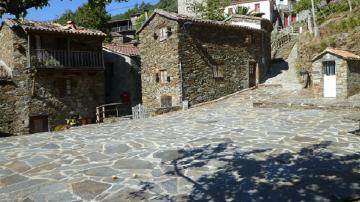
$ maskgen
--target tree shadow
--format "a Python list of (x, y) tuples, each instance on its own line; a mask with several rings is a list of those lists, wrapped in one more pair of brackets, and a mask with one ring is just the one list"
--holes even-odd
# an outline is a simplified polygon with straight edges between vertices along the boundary
[[(239, 148), (231, 147), (227, 144), (222, 144), (212, 147), (208, 145), (203, 147), (189, 150), (182, 150), (183, 157), (173, 161), (174, 171), (176, 175), (181, 177), (194, 185), (188, 197), (188, 201), (298, 201), (353, 201), (360, 200), (360, 153), (343, 156), (337, 156), (327, 150), (327, 147), (331, 145), (331, 142), (322, 142), (322, 143), (303, 148), (298, 153), (282, 153), (275, 156), (270, 156), (263, 160), (257, 159), (254, 157), (269, 150), (255, 150), (247, 152), (239, 151)], [(196, 168), (206, 166), (212, 159), (223, 163), (223, 165), (217, 168), (215, 173), (200, 176), (197, 180), (193, 180), (191, 176), (186, 176), (183, 174), (185, 169)]]
[(282, 59), (277, 59), (273, 61), (272, 62), (271, 68), (268, 71), (266, 76), (266, 80), (271, 78), (275, 77), (280, 74), (284, 71), (288, 70), (289, 68), (288, 62)]

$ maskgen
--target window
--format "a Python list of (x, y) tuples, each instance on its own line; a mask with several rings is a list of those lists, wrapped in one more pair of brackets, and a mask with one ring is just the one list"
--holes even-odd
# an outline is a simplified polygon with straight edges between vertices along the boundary
[(165, 83), (169, 82), (169, 78), (171, 77), (168, 77), (167, 72), (166, 70), (160, 70), (160, 83)]
[(245, 39), (245, 44), (251, 44), (252, 40), (252, 36), (251, 35), (247, 35)]
[(167, 39), (167, 29), (165, 26), (163, 29), (162, 27), (159, 31), (159, 40), (162, 41), (166, 39)]
[(326, 61), (323, 63), (324, 69), (324, 71), (323, 69), (325, 75), (328, 76), (336, 75), (335, 74), (335, 61)]
[(256, 13), (260, 13), (260, 3), (256, 3), (258, 4), (255, 4), (255, 11)]
[(162, 95), (161, 98), (161, 107), (172, 107), (172, 96), (164, 95)]
[(222, 79), (223, 77), (223, 66), (221, 65), (215, 65), (213, 68), (214, 78), (217, 79)]
[(59, 78), (53, 83), (56, 85), (54, 85), (58, 93), (59, 98), (60, 97), (63, 97), (69, 95), (73, 94), (72, 93), (73, 88), (77, 87), (76, 86), (76, 82), (75, 81), (71, 79)]

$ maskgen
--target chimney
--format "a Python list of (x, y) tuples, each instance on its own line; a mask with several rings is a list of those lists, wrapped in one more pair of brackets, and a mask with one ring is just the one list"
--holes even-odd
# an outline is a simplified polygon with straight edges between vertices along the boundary
[(74, 21), (67, 21), (67, 27), (70, 29), (76, 29), (76, 25)]
[(145, 20), (149, 19), (148, 18), (148, 10), (144, 10)]

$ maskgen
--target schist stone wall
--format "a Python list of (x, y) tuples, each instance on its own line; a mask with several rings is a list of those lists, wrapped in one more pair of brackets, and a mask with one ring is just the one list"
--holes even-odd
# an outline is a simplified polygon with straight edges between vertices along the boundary
[(324, 83), (324, 78), (323, 61), (335, 61), (336, 83), (336, 98), (346, 98), (352, 95), (356, 94), (360, 92), (360, 72), (359, 68), (360, 66), (360, 62), (358, 61), (345, 60), (330, 53), (326, 53), (321, 57), (314, 61), (312, 67), (312, 86), (314, 94), (319, 97), (323, 97)]
[(360, 93), (360, 61), (347, 61), (348, 67), (348, 76), (347, 80), (348, 88), (348, 96), (351, 96)]
[[(142, 100), (147, 109), (161, 108), (161, 96), (172, 96), (172, 106), (180, 105), (182, 101), (181, 79), (179, 66), (178, 43), (179, 43), (178, 32), (178, 26), (177, 22), (161, 17), (155, 17), (144, 29), (140, 34), (140, 39), (141, 43), (139, 45), (141, 55), (142, 73), (141, 71), (142, 87)], [(170, 29), (171, 35), (164, 40), (160, 39), (160, 28)], [(170, 79), (163, 82), (160, 81), (160, 71), (166, 71), (167, 76)]]
[(61, 72), (63, 71), (50, 72), (45, 70), (37, 72), (35, 78), (35, 84), (34, 93), (31, 100), (30, 109), (30, 116), (39, 116), (43, 115), (48, 117), (49, 125), (51, 129), (53, 126), (64, 124), (65, 119), (69, 117), (69, 113), (72, 112), (79, 115), (84, 118), (95, 120), (96, 107), (104, 103), (104, 76), (102, 71), (90, 72)]
[(28, 133), (28, 130), (23, 126), (28, 125), (28, 116), (27, 116), (29, 108), (30, 83), (30, 74), (26, 69), (26, 50), (27, 42), (25, 39), (25, 33), (18, 29), (12, 29), (5, 24), (0, 30), (0, 39), (1, 43), (0, 50), (0, 60), (3, 61), (10, 70), (12, 75), (11, 79), (5, 82), (0, 82), (0, 107), (1, 111), (0, 116), (0, 134), (2, 133), (19, 134)]
[[(142, 89), (143, 103), (147, 109), (151, 109), (164, 107), (162, 103), (167, 100), (163, 96), (171, 96), (171, 107), (180, 106), (184, 100), (188, 100), (190, 105), (212, 100), (240, 90), (249, 87), (249, 62), (255, 62), (258, 66), (258, 81), (259, 83), (266, 74), (267, 68), (270, 63), (270, 34), (266, 32), (262, 31), (244, 28), (234, 27), (224, 25), (222, 26), (198, 23), (193, 23), (188, 30), (184, 29), (183, 22), (172, 20), (157, 14), (140, 33), (140, 47), (142, 62)], [(161, 32), (164, 28), (166, 33), (168, 33), (166, 37), (162, 39)], [(165, 76), (163, 70), (167, 70)], [(215, 69), (218, 70), (215, 76)]]
[[(179, 51), (182, 70), (183, 90), (183, 99), (188, 100), (190, 104), (195, 104), (215, 99), (249, 87), (249, 63), (253, 61), (259, 65), (259, 80), (265, 76), (270, 57), (268, 53), (270, 49), (270, 42), (266, 43), (266, 33), (247, 29), (242, 29), (231, 27), (220, 27), (197, 24), (193, 24), (188, 32), (182, 31), (179, 46)], [(221, 78), (215, 78), (214, 72), (217, 67)]]
[(106, 82), (105, 80), (106, 96), (106, 103), (118, 103), (122, 102), (121, 96), (124, 92), (130, 94), (132, 107), (138, 104), (141, 102), (141, 84), (140, 63), (140, 59), (137, 57), (132, 57), (124, 55), (121, 55), (106, 51), (103, 51), (106, 71), (105, 72)]
[[(41, 70), (35, 70), (35, 68), (27, 68), (27, 59), (26, 55), (27, 45), (27, 39), (26, 35), (22, 29), (11, 28), (5, 24), (0, 31), (0, 39), (1, 43), (0, 50), (0, 60), (7, 64), (12, 70), (12, 76), (11, 80), (4, 82), (0, 82), (0, 133), (7, 133), (17, 135), (29, 134), (31, 125), (31, 117), (42, 116), (46, 116), (48, 120), (48, 126), (50, 130), (58, 124), (64, 124), (64, 119), (68, 117), (70, 110), (84, 117), (91, 118), (95, 118), (95, 107), (104, 103), (104, 77), (102, 71), (86, 72), (77, 72)], [(70, 88), (65, 86), (67, 80), (71, 81)]]

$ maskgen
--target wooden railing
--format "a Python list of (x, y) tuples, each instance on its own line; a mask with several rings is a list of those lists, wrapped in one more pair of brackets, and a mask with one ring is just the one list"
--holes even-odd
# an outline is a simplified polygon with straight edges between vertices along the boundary
[(67, 67), (82, 67), (86, 68), (87, 67), (93, 68), (98, 67), (103, 67), (103, 59), (102, 52), (90, 51), (74, 51), (58, 50), (36, 49), (32, 49), (30, 52), (30, 65), (34, 67), (62, 67), (66, 68)]
[(127, 26), (123, 26), (113, 27), (112, 30), (114, 32), (119, 32), (126, 31), (130, 31), (134, 30), (132, 26), (130, 24), (129, 26), (125, 25)]

